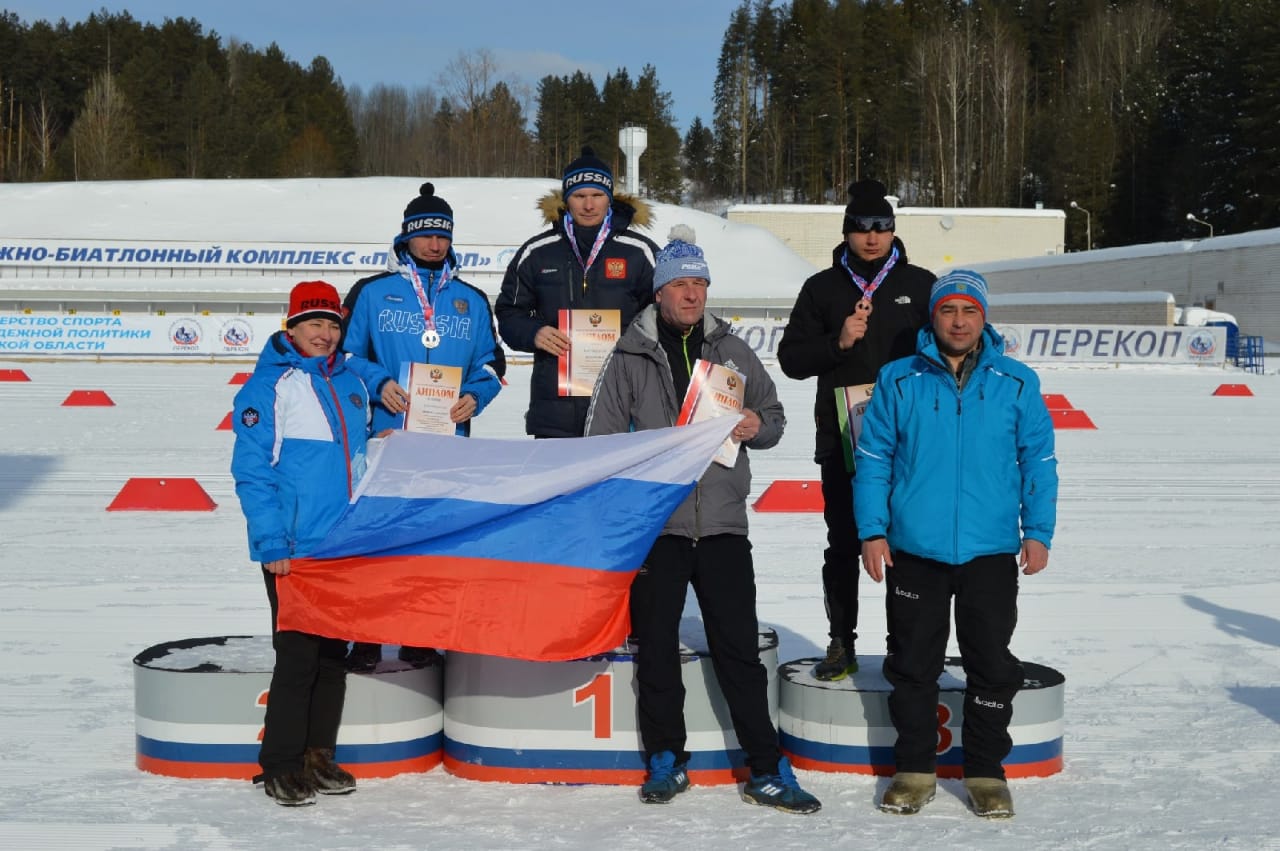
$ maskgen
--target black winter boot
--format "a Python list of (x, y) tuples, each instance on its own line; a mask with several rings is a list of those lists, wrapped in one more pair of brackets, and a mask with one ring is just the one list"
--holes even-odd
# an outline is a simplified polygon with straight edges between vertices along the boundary
[(293, 807), (313, 805), (315, 801), (315, 790), (309, 779), (308, 773), (304, 771), (290, 771), (282, 774), (264, 777), (265, 794), (275, 800), (278, 805)]
[(315, 791), (325, 795), (340, 795), (349, 794), (356, 790), (356, 780), (353, 775), (333, 761), (334, 750), (318, 748), (307, 748), (304, 758), (304, 772)]

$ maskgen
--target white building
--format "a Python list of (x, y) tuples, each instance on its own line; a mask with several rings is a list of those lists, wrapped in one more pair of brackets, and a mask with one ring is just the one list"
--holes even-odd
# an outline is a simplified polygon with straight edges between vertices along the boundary
[[(896, 234), (903, 240), (910, 263), (935, 271), (944, 267), (964, 267), (987, 261), (1061, 254), (1064, 249), (1065, 215), (1061, 210), (1034, 209), (898, 207), (892, 195), (888, 200), (895, 206)], [(729, 220), (763, 227), (803, 258), (821, 269), (832, 263), (832, 249), (842, 241), (843, 206), (817, 205), (743, 205), (731, 206), (726, 214)]]
[(971, 264), (988, 278), (993, 293), (1008, 294), (1080, 293), (1084, 299), (1095, 293), (1169, 293), (1179, 306), (1198, 307), (1234, 315), (1242, 335), (1262, 336), (1273, 350), (1280, 342), (1280, 228), (1207, 239), (1151, 244), (1070, 253), (1066, 255)]

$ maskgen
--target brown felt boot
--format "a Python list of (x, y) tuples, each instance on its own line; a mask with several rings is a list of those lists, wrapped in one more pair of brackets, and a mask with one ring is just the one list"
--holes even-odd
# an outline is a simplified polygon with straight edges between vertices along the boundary
[(1011, 795), (1007, 782), (1000, 778), (977, 777), (965, 779), (964, 783), (973, 812), (980, 817), (995, 819), (1013, 818), (1014, 812)]
[(934, 799), (936, 788), (936, 775), (932, 773), (918, 772), (898, 772), (883, 796), (879, 809), (885, 812), (903, 815), (915, 814), (925, 805)]

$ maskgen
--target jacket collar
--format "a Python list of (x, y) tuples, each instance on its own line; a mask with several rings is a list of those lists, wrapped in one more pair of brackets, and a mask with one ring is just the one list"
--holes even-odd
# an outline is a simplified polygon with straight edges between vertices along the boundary
[[(657, 304), (649, 304), (637, 315), (619, 341), (619, 347), (633, 352), (655, 349), (659, 347), (657, 326), (659, 313)], [(702, 322), (704, 341), (710, 342), (729, 333), (730, 324), (704, 311)]]
[(271, 352), (273, 365), (282, 368), (294, 368), (321, 377), (331, 376), (345, 369), (345, 359), (340, 348), (330, 357), (305, 357), (293, 344), (286, 331), (282, 330), (272, 335), (264, 352)]

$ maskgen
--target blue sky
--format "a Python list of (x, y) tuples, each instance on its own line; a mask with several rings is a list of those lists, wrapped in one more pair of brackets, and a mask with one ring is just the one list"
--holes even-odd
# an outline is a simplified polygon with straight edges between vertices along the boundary
[(488, 48), (497, 60), (500, 78), (525, 83), (530, 92), (542, 76), (567, 74), (579, 69), (591, 75), (598, 88), (605, 75), (623, 66), (635, 77), (646, 63), (654, 65), (662, 88), (673, 95), (673, 113), (682, 135), (695, 115), (710, 125), (715, 72), (721, 41), (731, 14), (742, 0), (651, 0), (634, 3), (572, 3), (555, 0), (474, 0), (399, 2), (380, 0), (315, 0), (309, 3), (233, 0), (135, 0), (125, 3), (96, 0), (0, 0), (0, 5), (28, 23), (38, 19), (80, 21), (103, 7), (113, 12), (128, 11), (135, 20), (160, 24), (167, 18), (188, 16), (225, 39), (233, 37), (261, 49), (275, 41), (290, 58), (305, 66), (317, 55), (325, 56), (346, 85), (367, 88), (379, 83), (437, 87), (441, 72), (459, 53)]

